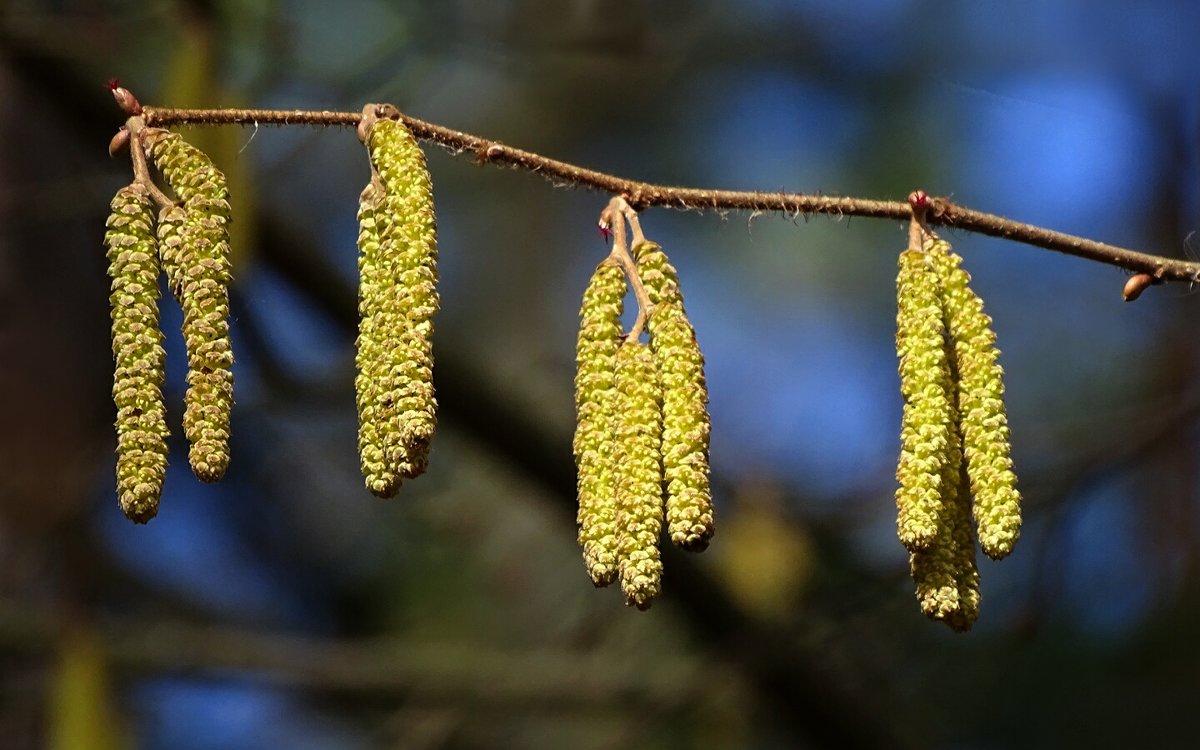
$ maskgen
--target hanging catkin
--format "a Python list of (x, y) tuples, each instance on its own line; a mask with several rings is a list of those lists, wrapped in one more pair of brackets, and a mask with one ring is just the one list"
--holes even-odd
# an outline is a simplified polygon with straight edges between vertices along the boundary
[(976, 566), (974, 541), (971, 530), (969, 485), (964, 473), (961, 435), (959, 431), (956, 392), (957, 374), (950, 342), (943, 337), (940, 382), (948, 395), (950, 428), (940, 472), (941, 509), (936, 520), (937, 532), (927, 547), (910, 552), (910, 570), (916, 586), (916, 595), (922, 611), (929, 618), (945, 622), (949, 627), (960, 632), (968, 630), (978, 618), (981, 601), (978, 570)]
[(188, 355), (187, 391), (185, 397), (184, 430), (190, 445), (189, 459), (195, 475), (203, 481), (216, 481), (224, 475), (229, 461), (230, 416), (233, 402), (232, 351), (230, 344), (228, 286), (231, 279), (229, 253), (229, 203), (224, 176), (204, 153), (182, 140), (177, 134), (157, 129), (147, 129), (145, 141), (154, 164), (164, 176), (180, 202), (178, 210), (169, 208), (161, 212), (159, 230), (163, 265), (171, 288), (184, 312), (183, 332)]
[(389, 472), (404, 477), (415, 477), (425, 470), (437, 419), (432, 379), (432, 344), (433, 318), (438, 309), (436, 227), (430, 179), (422, 150), (406, 127), (398, 120), (378, 119), (367, 129), (366, 138), (374, 176), (373, 218), (379, 253), (372, 264), (364, 252), (360, 265), (363, 277), (374, 276), (376, 283), (360, 297), (360, 311), (368, 328), (374, 327), (383, 362), (377, 364), (373, 418)]
[(1019, 536), (1021, 523), (1021, 499), (1012, 467), (1010, 439), (1003, 397), (1004, 389), (992, 321), (984, 311), (982, 300), (969, 288), (970, 276), (961, 266), (962, 258), (953, 252), (944, 240), (926, 241), (925, 249), (940, 277), (945, 318), (953, 348), (958, 376), (958, 399), (966, 469), (973, 501), (972, 507), (980, 548), (992, 559), (1002, 558), (1010, 553)]
[(398, 452), (402, 445), (394, 408), (397, 398), (388, 369), (395, 346), (389, 332), (401, 330), (406, 325), (403, 315), (389, 306), (393, 281), (381, 256), (378, 226), (378, 200), (376, 183), (372, 182), (361, 193), (358, 213), (359, 229), (359, 302), (360, 320), (356, 351), (356, 399), (359, 417), (359, 448), (361, 467), (367, 488), (378, 497), (392, 497), (398, 490), (402, 481), (396, 461), (388, 456)]
[(617, 442), (615, 438), (617, 398), (615, 379), (616, 354), (622, 339), (621, 319), (627, 279), (621, 266), (610, 258), (596, 268), (584, 293), (580, 313), (581, 323), (577, 340), (575, 390), (577, 420), (573, 446), (577, 469), (579, 539), (588, 573), (596, 586), (606, 586), (614, 581), (618, 571), (616, 466)]
[(158, 322), (159, 268), (155, 239), (152, 229), (153, 209), (146, 188), (134, 183), (118, 191), (112, 202), (105, 238), (111, 281), (112, 350), (115, 364), (113, 396), (117, 412), (117, 488), (120, 507), (128, 518), (144, 524), (157, 514), (167, 463), (165, 409), (161, 389), (164, 373), (164, 354)]
[(897, 282), (897, 327), (896, 342), (901, 390), (904, 401), (901, 434), (901, 452), (898, 460), (896, 501), (898, 513), (898, 537), (911, 552), (930, 547), (944, 527), (945, 466), (952, 444), (956, 439), (953, 410), (954, 387), (949, 378), (939, 281), (929, 258), (920, 250), (906, 250), (900, 254)]
[(617, 445), (615, 466), (618, 509), (618, 554), (621, 583), (627, 604), (643, 609), (648, 608), (661, 589), (662, 565), (658, 546), (663, 520), (661, 445), (662, 433), (661, 393), (653, 355), (645, 345), (633, 339), (627, 339), (617, 350), (615, 382), (617, 395), (615, 439)]
[(673, 543), (688, 550), (700, 551), (706, 548), (715, 530), (709, 475), (709, 449), (710, 421), (707, 407), (708, 397), (704, 372), (704, 360), (685, 310), (676, 272), (659, 245), (652, 242), (642, 242), (632, 248), (639, 274), (653, 308), (648, 323), (650, 342), (662, 389), (663, 426), (661, 451), (666, 491), (665, 504), (669, 535)]

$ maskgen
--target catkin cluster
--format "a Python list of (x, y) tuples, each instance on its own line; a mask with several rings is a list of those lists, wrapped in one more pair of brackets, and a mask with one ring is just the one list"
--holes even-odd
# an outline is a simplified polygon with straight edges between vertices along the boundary
[(431, 184), (422, 150), (404, 124), (395, 119), (374, 119), (360, 131), (368, 148), (373, 178), (360, 196), (359, 217), (360, 324), (356, 358), (356, 397), (359, 419), (359, 446), (361, 466), (367, 488), (381, 498), (395, 495), (403, 479), (420, 475), (427, 466), (429, 449), (436, 423), (436, 404), (432, 380), (432, 345), (433, 317), (438, 310), (436, 229)]
[(578, 471), (579, 537), (588, 574), (596, 586), (607, 586), (619, 578), (627, 604), (646, 609), (661, 590), (662, 564), (658, 543), (665, 523), (673, 543), (696, 552), (705, 548), (714, 530), (708, 466), (709, 422), (702, 356), (684, 310), (676, 273), (657, 243), (643, 242), (634, 247), (631, 259), (651, 305), (648, 316), (649, 347), (634, 335), (624, 336), (621, 322), (627, 275), (616, 252), (598, 266), (584, 292), (577, 346), (576, 402), (577, 424), (573, 447)]
[[(105, 238), (112, 281), (112, 341), (115, 364), (113, 397), (117, 410), (117, 478), (120, 507), (129, 518), (143, 524), (157, 514), (167, 460), (167, 432), (162, 394), (164, 355), (158, 322), (159, 272), (161, 268), (184, 313), (183, 332), (188, 354), (187, 392), (185, 398), (184, 430), (190, 444), (189, 461), (198, 479), (214, 482), (224, 474), (229, 460), (229, 425), (232, 402), (232, 360), (228, 323), (228, 286), (230, 279), (228, 233), (229, 211), (224, 177), (203, 153), (182, 141), (176, 133), (145, 128), (135, 137), (176, 196), (175, 202), (150, 187), (146, 176), (119, 191), (113, 200)], [(161, 206), (156, 218), (154, 202)]]
[(980, 596), (974, 537), (987, 556), (998, 559), (1010, 553), (1020, 531), (1020, 494), (1016, 491), (995, 336), (979, 297), (969, 288), (970, 277), (961, 267), (962, 259), (941, 239), (926, 236), (919, 248), (911, 248), (900, 255), (898, 279), (897, 350), (904, 407), (896, 495), (899, 539), (910, 552), (910, 566), (922, 612), (960, 631), (970, 628), (979, 615)]

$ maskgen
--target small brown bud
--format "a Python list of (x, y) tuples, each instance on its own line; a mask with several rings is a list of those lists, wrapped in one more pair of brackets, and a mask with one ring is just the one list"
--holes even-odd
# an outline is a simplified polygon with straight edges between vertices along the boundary
[(111, 140), (108, 149), (110, 156), (114, 158), (128, 147), (130, 136), (129, 130), (122, 126)]
[(356, 134), (359, 141), (365, 145), (368, 141), (371, 128), (377, 118), (376, 112), (378, 105), (374, 104), (367, 104), (363, 107), (360, 120), (356, 128)]
[(1144, 273), (1140, 273), (1131, 277), (1126, 283), (1122, 291), (1123, 298), (1127, 303), (1136, 300), (1143, 292), (1147, 288), (1155, 283), (1155, 279), (1150, 274)]

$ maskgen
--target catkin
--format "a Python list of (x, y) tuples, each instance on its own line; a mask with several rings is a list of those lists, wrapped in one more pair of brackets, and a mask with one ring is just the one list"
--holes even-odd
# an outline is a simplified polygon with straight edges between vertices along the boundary
[(189, 461), (196, 476), (204, 482), (216, 481), (224, 475), (229, 461), (230, 418), (233, 400), (232, 351), (230, 342), (228, 286), (231, 280), (229, 237), (229, 206), (225, 178), (204, 153), (181, 139), (176, 133), (148, 128), (146, 140), (150, 156), (180, 201), (178, 209), (169, 208), (161, 213), (159, 231), (163, 265), (170, 285), (184, 312), (183, 332), (188, 355), (187, 391), (185, 397), (184, 432), (190, 444)]
[(1012, 467), (1010, 439), (1003, 397), (1004, 388), (991, 318), (984, 312), (982, 300), (969, 288), (970, 276), (961, 266), (962, 260), (944, 240), (926, 241), (925, 249), (940, 277), (945, 318), (953, 347), (958, 375), (958, 398), (965, 465), (973, 501), (972, 508), (980, 547), (990, 558), (999, 559), (1009, 554), (1019, 536), (1021, 523), (1021, 499)]
[(617, 519), (618, 515), (615, 466), (617, 443), (615, 438), (617, 398), (615, 379), (616, 353), (621, 344), (623, 303), (626, 290), (625, 273), (619, 265), (607, 259), (596, 268), (584, 293), (580, 312), (581, 324), (577, 340), (575, 390), (577, 420), (573, 446), (577, 469), (579, 543), (582, 547), (586, 568), (595, 586), (607, 586), (615, 580), (618, 572)]
[(944, 518), (946, 494), (944, 469), (949, 453), (957, 441), (953, 409), (954, 389), (948, 364), (938, 278), (927, 255), (915, 249), (900, 253), (897, 283), (897, 329), (896, 342), (901, 390), (904, 401), (901, 434), (901, 450), (897, 467), (898, 537), (909, 551), (928, 549), (947, 526)]
[(360, 322), (356, 348), (356, 398), (359, 420), (358, 442), (361, 467), (368, 490), (380, 497), (394, 497), (403, 480), (394, 461), (388, 458), (389, 450), (398, 450), (401, 442), (394, 418), (395, 398), (386, 369), (393, 352), (387, 332), (402, 329), (404, 318), (389, 307), (389, 297), (393, 283), (380, 257), (380, 243), (377, 222), (378, 199), (376, 185), (371, 182), (361, 193), (358, 213), (359, 229), (358, 241), (360, 282), (359, 295)]
[(673, 543), (688, 550), (701, 551), (707, 547), (715, 529), (709, 474), (709, 448), (710, 424), (704, 362), (693, 328), (687, 318), (676, 272), (659, 245), (652, 242), (642, 242), (632, 248), (639, 274), (653, 308), (648, 323), (650, 342), (662, 389), (662, 460), (666, 491), (665, 504), (669, 535)]
[(620, 577), (626, 603), (644, 610), (660, 592), (662, 568), (658, 543), (663, 521), (661, 445), (662, 429), (661, 394), (653, 355), (645, 345), (628, 338), (617, 350), (615, 382), (617, 394), (615, 438), (617, 446), (615, 467), (618, 505), (617, 538)]
[(113, 397), (117, 412), (117, 488), (120, 507), (128, 518), (144, 524), (157, 514), (167, 463), (165, 408), (161, 389), (164, 373), (164, 352), (158, 322), (158, 259), (152, 227), (153, 213), (151, 201), (144, 186), (133, 184), (118, 191), (112, 202), (105, 237), (111, 284), (112, 349), (115, 363)]
[[(922, 612), (929, 618), (942, 621), (956, 631), (967, 631), (978, 617), (980, 606), (979, 572), (976, 566), (974, 542), (971, 531), (969, 486), (964, 474), (961, 437), (957, 425), (958, 417), (954, 390), (951, 386), (949, 403), (951, 428), (940, 474), (942, 510), (937, 519), (938, 530), (928, 547), (910, 552), (910, 570), (916, 586), (916, 593)], [(945, 355), (942, 360), (941, 381), (952, 386), (957, 378), (949, 341), (944, 343)]]
[(415, 477), (427, 467), (429, 447), (436, 427), (436, 406), (432, 378), (432, 344), (433, 318), (438, 309), (436, 228), (431, 182), (422, 150), (406, 127), (398, 120), (382, 119), (375, 121), (366, 138), (374, 173), (377, 177), (374, 213), (375, 230), (378, 235), (378, 261), (374, 269), (381, 288), (374, 290), (376, 306), (362, 314), (373, 314), (385, 345), (378, 387), (377, 420), (390, 470), (404, 477)]

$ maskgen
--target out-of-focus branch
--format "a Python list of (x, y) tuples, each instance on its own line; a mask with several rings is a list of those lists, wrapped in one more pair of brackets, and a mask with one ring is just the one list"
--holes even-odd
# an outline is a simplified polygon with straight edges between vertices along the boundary
[[(330, 693), (363, 693), (375, 697), (405, 693), (421, 704), (469, 699), (473, 705), (532, 705), (550, 708), (597, 705), (634, 700), (652, 709), (671, 710), (695, 701), (705, 681), (691, 662), (660, 657), (651, 671), (634, 660), (622, 661), (597, 653), (555, 652), (542, 647), (527, 651), (503, 651), (480, 645), (410, 643), (396, 639), (336, 640), (220, 626), (190, 624), (182, 621), (147, 621), (126, 618), (95, 623), (97, 642), (117, 670), (155, 675), (236, 673), (242, 678)], [(62, 631), (50, 613), (33, 611), (27, 605), (0, 602), (0, 653), (47, 654), (55, 648)]]

